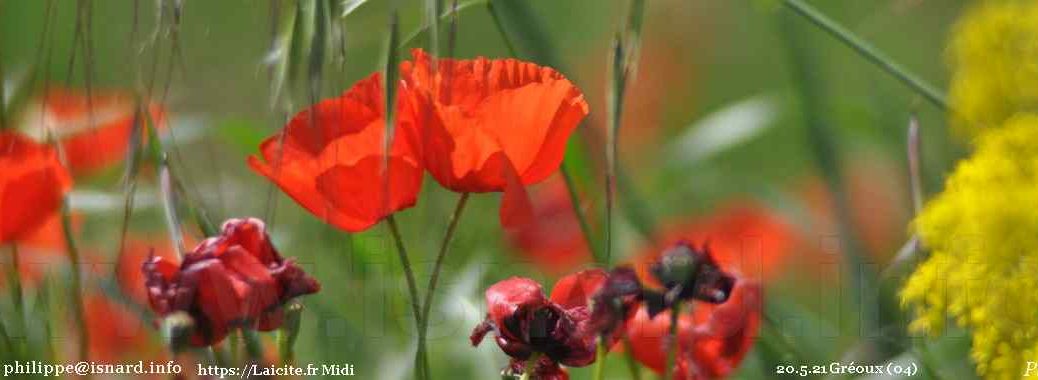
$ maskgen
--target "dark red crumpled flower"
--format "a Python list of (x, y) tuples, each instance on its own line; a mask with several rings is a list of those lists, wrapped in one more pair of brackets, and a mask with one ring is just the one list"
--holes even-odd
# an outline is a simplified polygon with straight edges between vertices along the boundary
[(588, 270), (566, 276), (557, 283), (549, 299), (544, 296), (541, 286), (531, 279), (515, 277), (499, 282), (488, 288), (485, 295), (488, 311), (486, 319), (474, 329), (470, 338), (473, 345), (479, 345), (486, 334), (493, 331), (495, 335), (495, 341), (504, 352), (520, 363), (525, 361), (536, 353), (550, 359), (552, 363), (576, 367), (585, 366), (595, 361), (595, 334), (590, 333), (590, 299), (605, 282), (606, 272), (599, 270)]
[(68, 172), (60, 163), (56, 152), (52, 147), (34, 142), (28, 138), (14, 132), (0, 131), (0, 244), (17, 241), (27, 237), (43, 225), (61, 206), (65, 194), (71, 189), (72, 179)]
[[(678, 331), (679, 350), (673, 378), (687, 380), (714, 379), (726, 376), (734, 370), (752, 347), (760, 324), (761, 303), (760, 284), (754, 281), (738, 280), (735, 285), (730, 297), (724, 304), (695, 303), (693, 313), (679, 316)], [(627, 325), (626, 331), (630, 340), (632, 353), (635, 359), (658, 373), (662, 373), (666, 364), (671, 310), (665, 311), (653, 318), (649, 316), (647, 307), (641, 306)]]
[(221, 341), (233, 327), (245, 327), (268, 331), (278, 328), (283, 320), (282, 305), (292, 298), (319, 291), (320, 284), (307, 274), (290, 259), (283, 259), (270, 242), (263, 222), (253, 218), (228, 220), (224, 223), (220, 235), (206, 239), (191, 252), (185, 255), (179, 267), (167, 258), (153, 257), (144, 263), (143, 268), (149, 301), (153, 310), (162, 317), (178, 311), (186, 312), (193, 318), (194, 328), (190, 343), (195, 346), (207, 346)]
[(558, 169), (561, 164), (568, 138), (588, 112), (588, 106), (581, 91), (561, 74), (553, 69), (514, 59), (437, 59), (434, 66), (430, 57), (420, 49), (412, 50), (413, 60), (401, 64), (401, 77), (413, 91), (423, 118), (420, 130), (424, 164), (429, 173), (445, 188), (458, 192), (504, 192), (500, 214), (502, 223), (508, 227), (531, 219), (530, 207), (524, 186), (543, 181)]

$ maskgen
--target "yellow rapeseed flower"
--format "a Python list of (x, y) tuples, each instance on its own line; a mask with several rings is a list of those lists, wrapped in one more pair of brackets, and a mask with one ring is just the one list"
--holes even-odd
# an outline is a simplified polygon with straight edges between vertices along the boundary
[(979, 374), (988, 379), (1020, 379), (1028, 360), (1035, 360), (1038, 352), (1038, 116), (1025, 115), (1012, 118), (1002, 126), (979, 136), (973, 156), (960, 162), (948, 180), (944, 192), (929, 202), (912, 225), (932, 253), (908, 279), (901, 293), (903, 303), (914, 306), (918, 317), (909, 325), (912, 331), (939, 332), (949, 319), (970, 331), (972, 336), (972, 356)]
[(972, 139), (982, 130), (999, 126), (1007, 119), (1020, 112), (1038, 112), (1038, 1), (1001, 0), (981, 2), (968, 10), (953, 29), (948, 54), (952, 72), (949, 91), (950, 103), (953, 110), (950, 116), (954, 130), (962, 136)]

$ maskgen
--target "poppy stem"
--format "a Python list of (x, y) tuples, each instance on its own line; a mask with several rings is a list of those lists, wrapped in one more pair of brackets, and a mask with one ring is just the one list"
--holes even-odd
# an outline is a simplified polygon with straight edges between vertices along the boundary
[(89, 335), (86, 324), (85, 314), (83, 306), (81, 277), (79, 252), (76, 245), (72, 229), (70, 205), (68, 196), (66, 196), (63, 202), (61, 212), (61, 216), (63, 235), (72, 268), (71, 275), (71, 293), (74, 315), (78, 329), (79, 339), (78, 353), (80, 360), (84, 361), (88, 359)]
[(670, 322), (668, 338), (668, 351), (666, 365), (664, 368), (661, 378), (666, 379), (670, 378), (673, 379), (677, 354), (679, 350), (678, 331), (679, 316), (681, 309), (680, 299), (676, 299), (673, 304), (670, 316)]
[(248, 328), (241, 328), (241, 334), (243, 338), (247, 354), (251, 363), (260, 363), (263, 359), (263, 349), (259, 339), (259, 337), (255, 331)]
[(23, 291), (20, 276), (20, 257), (17, 244), (11, 244), (12, 265), (9, 267), (10, 271), (11, 297), (17, 316), (17, 320), (21, 323), (23, 330), (25, 325), (23, 299)]
[[(414, 315), (416, 329), (421, 329), (422, 323), (422, 315), (419, 303), (418, 292), (414, 274), (396, 222), (393, 213), (385, 218), (393, 238), (399, 258), (404, 272), (408, 287), (410, 298), (412, 311)], [(426, 373), (422, 364), (425, 356), (425, 352), (424, 345), (420, 337), (414, 363), (417, 380), (426, 379)]]
[[(425, 349), (430, 310), (432, 305), (436, 287), (445, 257), (448, 251), (449, 245), (454, 235), (458, 223), (467, 203), (470, 193), (462, 193), (450, 218), (447, 229), (434, 265), (426, 291), (423, 304), (422, 311), (423, 318), (420, 324), (419, 333), (419, 349), (427, 356)], [(428, 362), (428, 358), (423, 356), (422, 359), (427, 374), (429, 373)]]
[(622, 343), (624, 346), (625, 356), (625, 361), (627, 365), (629, 371), (633, 380), (642, 380), (641, 371), (633, 356), (633, 350), (632, 345), (629, 338), (626, 334), (622, 334)]
[(535, 352), (524, 362), (523, 372), (520, 376), (519, 380), (529, 380), (534, 379), (532, 373), (535, 369), (537, 361), (540, 359), (540, 354)]
[(926, 82), (904, 68), (888, 56), (864, 40), (813, 7), (801, 0), (784, 0), (785, 6), (806, 19), (855, 51), (866, 59), (897, 79), (921, 95), (933, 104), (944, 110), (949, 109), (945, 95)]
[(560, 168), (560, 172), (566, 186), (572, 208), (575, 216), (578, 221), (587, 245), (596, 261), (605, 265), (606, 261), (596, 243), (586, 217), (583, 212), (580, 206), (580, 200), (576, 191), (575, 185), (571, 175), (568, 170), (564, 161)]
[(599, 336), (596, 347), (596, 354), (595, 365), (593, 368), (592, 380), (602, 380), (604, 375), (604, 366), (605, 356), (608, 349), (606, 346), (606, 336)]

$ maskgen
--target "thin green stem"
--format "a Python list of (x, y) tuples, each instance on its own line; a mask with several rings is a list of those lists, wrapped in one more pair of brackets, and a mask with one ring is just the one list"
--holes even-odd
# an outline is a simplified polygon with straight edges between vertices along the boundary
[(575, 217), (578, 221), (587, 245), (593, 256), (599, 263), (604, 263), (605, 261), (594, 240), (593, 235), (586, 217), (582, 211), (580, 205), (580, 200), (576, 191), (575, 185), (571, 175), (568, 170), (564, 162), (559, 169), (566, 186)]
[(536, 364), (540, 358), (540, 354), (535, 352), (525, 361), (523, 368), (523, 372), (520, 376), (520, 380), (530, 380), (534, 378), (532, 374), (536, 368)]
[(869, 43), (802, 0), (784, 0), (784, 4), (794, 12), (804, 17), (849, 47), (880, 68), (917, 92), (933, 104), (942, 109), (949, 109), (946, 96), (934, 87), (903, 67), (881, 51), (876, 48)]
[[(422, 315), (419, 303), (419, 297), (414, 274), (396, 221), (394, 215), (390, 214), (386, 219), (387, 224), (393, 237), (396, 248), (405, 276), (410, 297), (412, 311), (414, 315), (416, 329), (421, 329), (422, 323)], [(427, 379), (422, 360), (424, 357), (424, 348), (420, 339), (419, 341), (414, 365), (417, 379)]]
[[(442, 265), (448, 251), (449, 245), (455, 233), (457, 225), (468, 201), (470, 193), (462, 193), (459, 198), (455, 208), (449, 220), (447, 229), (434, 265), (426, 291), (422, 308), (422, 318), (419, 329), (419, 347), (426, 356), (427, 352), (424, 348), (426, 344), (427, 332), (429, 320), (428, 316), (432, 305), (436, 287), (442, 269)], [(423, 365), (428, 366), (428, 357), (422, 357)], [(428, 367), (425, 372), (429, 372)]]
[(625, 360), (628, 369), (633, 380), (642, 380), (640, 368), (633, 355), (633, 347), (627, 334), (622, 334), (622, 343), (624, 346), (624, 351)]
[(17, 244), (11, 244), (12, 265), (10, 267), (11, 295), (14, 306), (17, 316), (17, 318), (24, 328), (24, 301), (22, 283), (21, 285), (20, 257)]
[(677, 354), (679, 350), (678, 333), (678, 328), (679, 316), (681, 309), (680, 299), (675, 300), (671, 310), (669, 331), (668, 338), (668, 349), (666, 365), (661, 376), (664, 379), (673, 378)]
[(83, 306), (82, 291), (82, 286), (79, 251), (75, 242), (74, 235), (72, 228), (69, 201), (67, 195), (63, 202), (61, 212), (61, 216), (63, 231), (63, 235), (71, 264), (71, 293), (74, 315), (78, 329), (79, 339), (78, 353), (79, 359), (84, 361), (88, 359), (89, 335), (86, 324), (85, 313)]
[(260, 363), (263, 358), (263, 350), (260, 342), (259, 337), (255, 331), (247, 328), (240, 329), (241, 333), (249, 360), (254, 363)]
[(486, 5), (487, 10), (490, 15), (504, 42), (509, 53), (513, 57), (518, 58), (517, 51), (514, 44), (511, 39), (507, 33), (502, 21), (494, 10), (492, 2), (488, 1)]
[(593, 368), (593, 372), (592, 377), (593, 380), (602, 380), (604, 376), (604, 366), (605, 356), (607, 352), (608, 348), (606, 345), (606, 337), (602, 336), (599, 336), (596, 347), (596, 355), (595, 364)]

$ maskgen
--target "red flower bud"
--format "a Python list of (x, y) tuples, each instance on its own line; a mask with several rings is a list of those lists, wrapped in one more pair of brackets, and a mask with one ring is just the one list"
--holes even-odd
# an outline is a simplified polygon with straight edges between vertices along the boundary
[(281, 306), (291, 298), (320, 291), (320, 284), (290, 260), (283, 259), (271, 244), (262, 221), (250, 218), (246, 219), (231, 219), (224, 223), (221, 234), (206, 240), (185, 256), (179, 267), (167, 259), (154, 256), (143, 264), (150, 306), (161, 317), (177, 311), (190, 313), (196, 324), (190, 344), (197, 346), (205, 346), (220, 342), (233, 327), (246, 327), (267, 331), (279, 328), (283, 317)]

